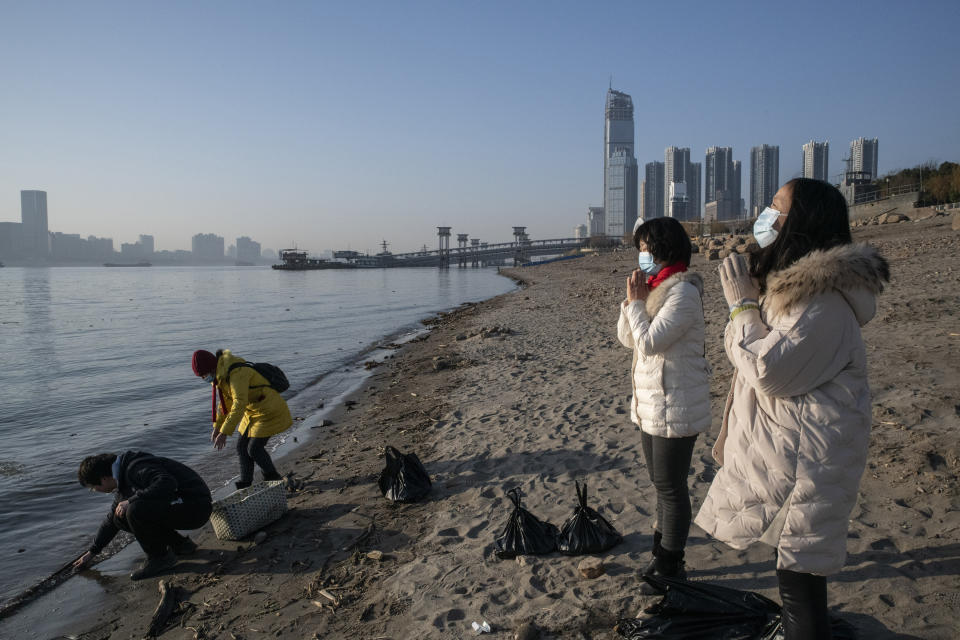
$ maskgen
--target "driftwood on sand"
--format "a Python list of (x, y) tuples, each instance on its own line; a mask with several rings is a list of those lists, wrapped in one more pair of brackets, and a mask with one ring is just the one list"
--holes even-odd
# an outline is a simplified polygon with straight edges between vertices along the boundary
[(179, 595), (180, 589), (164, 580), (160, 580), (158, 584), (158, 588), (160, 595), (160, 600), (152, 616), (149, 628), (146, 635), (147, 638), (154, 638), (161, 634), (166, 626), (167, 622), (176, 609), (180, 599)]

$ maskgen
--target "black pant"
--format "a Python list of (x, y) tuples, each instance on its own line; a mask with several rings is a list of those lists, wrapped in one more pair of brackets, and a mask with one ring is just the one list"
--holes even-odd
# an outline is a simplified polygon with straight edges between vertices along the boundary
[(240, 463), (240, 483), (249, 485), (253, 480), (255, 462), (262, 470), (265, 479), (277, 479), (279, 475), (269, 454), (264, 448), (270, 437), (253, 438), (246, 435), (240, 435), (237, 446)]
[(671, 551), (682, 551), (685, 547), (689, 531), (692, 514), (687, 479), (694, 446), (697, 436), (678, 438), (670, 438), (653, 436), (641, 431), (641, 442), (649, 476), (657, 492), (657, 514), (658, 528), (662, 535), (662, 547)]
[(827, 605), (826, 577), (786, 570), (777, 570), (777, 574), (782, 604), (782, 619), (785, 640), (830, 640), (831, 634)]
[(114, 517), (114, 522), (119, 529), (132, 533), (148, 556), (159, 556), (165, 553), (168, 545), (177, 543), (183, 539), (176, 531), (201, 528), (209, 519), (212, 509), (211, 502), (185, 502), (174, 504), (165, 501), (140, 499), (130, 502), (123, 518)]

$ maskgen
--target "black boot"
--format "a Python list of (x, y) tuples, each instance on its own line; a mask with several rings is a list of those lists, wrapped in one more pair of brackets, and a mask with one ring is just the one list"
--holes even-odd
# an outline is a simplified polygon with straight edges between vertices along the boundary
[(248, 481), (236, 481), (235, 484), (236, 489), (239, 490), (247, 488), (251, 486), (252, 482)]
[(277, 481), (285, 479), (277, 472), (271, 473), (263, 473), (263, 481)]
[(152, 577), (160, 574), (173, 567), (176, 563), (177, 559), (173, 552), (168, 549), (164, 554), (156, 556), (150, 556), (143, 562), (139, 568), (130, 574), (130, 580), (139, 580)]
[(831, 636), (830, 622), (828, 617), (826, 579), (822, 576), (779, 569), (777, 573), (782, 604), (782, 622), (785, 640), (829, 640)]
[[(646, 575), (667, 577), (685, 579), (686, 575), (683, 550), (677, 551), (671, 551), (661, 546), (657, 546), (654, 551), (654, 555), (653, 570), (647, 573)], [(645, 581), (640, 585), (640, 591), (641, 595), (654, 595), (663, 593)]]
[(662, 533), (658, 530), (654, 530), (653, 546), (651, 553), (651, 559), (647, 565), (640, 571), (639, 576), (648, 575), (653, 573), (655, 569), (657, 552), (660, 548), (662, 537)]
[(169, 543), (170, 549), (178, 556), (186, 556), (194, 554), (198, 547), (196, 543), (192, 541), (189, 537), (182, 536), (174, 532), (174, 536)]

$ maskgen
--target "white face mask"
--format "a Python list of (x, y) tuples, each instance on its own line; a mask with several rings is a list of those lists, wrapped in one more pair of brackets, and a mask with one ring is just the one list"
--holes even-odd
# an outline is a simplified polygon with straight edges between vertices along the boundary
[(764, 248), (772, 244), (778, 236), (778, 232), (773, 226), (781, 214), (781, 212), (771, 207), (766, 207), (756, 220), (753, 229), (753, 234), (759, 246)]
[(212, 373), (205, 376), (203, 377), (203, 381), (207, 383), (211, 383), (211, 384), (215, 381), (215, 377)]
[(661, 269), (660, 265), (656, 264), (651, 253), (647, 252), (639, 252), (638, 259), (639, 268), (646, 274), (650, 276), (656, 275)]

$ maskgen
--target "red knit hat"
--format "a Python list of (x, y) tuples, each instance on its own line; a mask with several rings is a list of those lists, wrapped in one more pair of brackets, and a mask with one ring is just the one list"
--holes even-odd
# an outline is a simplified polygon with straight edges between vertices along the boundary
[(196, 376), (202, 377), (215, 372), (217, 363), (217, 357), (213, 354), (204, 350), (198, 350), (193, 353), (192, 360), (192, 369)]

